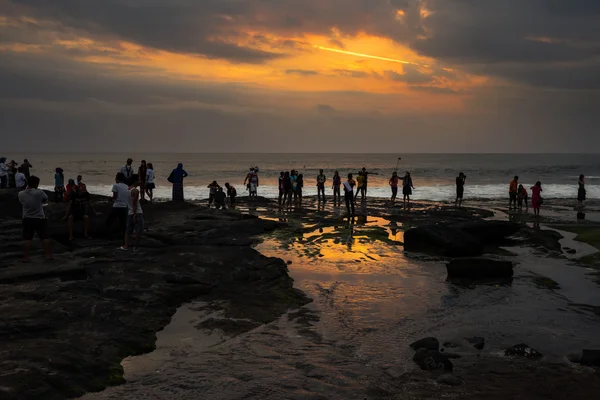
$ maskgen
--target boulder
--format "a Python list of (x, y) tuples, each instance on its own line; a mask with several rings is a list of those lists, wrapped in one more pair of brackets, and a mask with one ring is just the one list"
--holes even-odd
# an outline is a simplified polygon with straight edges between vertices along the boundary
[(483, 253), (483, 244), (475, 237), (458, 229), (449, 226), (437, 225), (423, 225), (406, 231), (404, 237), (404, 247), (406, 251), (417, 252), (448, 257), (469, 257), (478, 256)]
[(471, 344), (472, 344), (475, 349), (481, 350), (484, 348), (485, 344), (485, 338), (475, 336), (473, 337), (469, 337), (464, 339)]
[(453, 368), (453, 364), (447, 357), (436, 350), (431, 350), (422, 348), (417, 351), (413, 357), (413, 361), (419, 365), (422, 370), (430, 371), (439, 370), (443, 370), (447, 372), (452, 372)]
[(462, 385), (463, 381), (462, 378), (455, 376), (451, 374), (445, 374), (440, 376), (437, 380), (438, 383), (447, 385), (452, 386), (458, 386)]
[(490, 221), (481, 220), (477, 221), (474, 221), (457, 224), (452, 226), (475, 237), (485, 244), (494, 244), (500, 242), (507, 237), (515, 234), (521, 230), (521, 225), (513, 222), (505, 221)]
[(437, 351), (439, 348), (439, 340), (433, 337), (428, 337), (419, 340), (411, 344), (410, 345), (411, 348), (416, 351), (420, 349), (427, 349)]
[(508, 261), (485, 258), (463, 258), (453, 260), (447, 264), (448, 278), (463, 279), (474, 279), (497, 278), (511, 278), (514, 272), (512, 262)]
[(580, 363), (583, 365), (600, 367), (600, 350), (594, 350), (584, 349), (583, 352)]
[(522, 357), (532, 359), (539, 359), (544, 356), (539, 352), (526, 344), (518, 344), (505, 350), (505, 356)]

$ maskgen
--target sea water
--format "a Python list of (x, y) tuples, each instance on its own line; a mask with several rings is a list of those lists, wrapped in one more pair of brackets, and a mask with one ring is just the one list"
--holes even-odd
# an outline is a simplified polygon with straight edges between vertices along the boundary
[(316, 195), (316, 177), (322, 168), (328, 179), (327, 194), (331, 194), (330, 183), (334, 172), (338, 171), (344, 180), (349, 172), (355, 174), (363, 167), (374, 174), (369, 177), (368, 196), (387, 197), (391, 194), (388, 182), (395, 167), (401, 177), (410, 170), (415, 188), (412, 198), (417, 200), (450, 201), (455, 197), (455, 179), (460, 171), (467, 175), (465, 197), (472, 199), (499, 199), (507, 197), (509, 181), (516, 175), (528, 190), (537, 180), (542, 181), (545, 198), (577, 198), (577, 180), (580, 174), (586, 174), (587, 197), (591, 199), (600, 199), (600, 156), (593, 154), (256, 154), (251, 153), (237, 154), (172, 154), (164, 153), (145, 154), (103, 153), (89, 154), (74, 153), (64, 154), (2, 154), (10, 160), (14, 159), (20, 162), (26, 157), (33, 165), (32, 173), (42, 178), (41, 186), (48, 189), (53, 187), (55, 167), (64, 168), (66, 180), (82, 174), (90, 192), (97, 194), (109, 194), (115, 175), (129, 156), (134, 160), (133, 166), (137, 169), (142, 159), (153, 163), (156, 176), (156, 198), (169, 198), (172, 190), (166, 178), (180, 161), (190, 176), (185, 180), (185, 195), (187, 199), (205, 199), (208, 195), (207, 185), (216, 180), (221, 185), (228, 182), (235, 186), (240, 196), (247, 194), (243, 181), (250, 167), (259, 167), (260, 184), (259, 195), (272, 198), (278, 195), (277, 180), (280, 172), (295, 169), (304, 175), (304, 195)]

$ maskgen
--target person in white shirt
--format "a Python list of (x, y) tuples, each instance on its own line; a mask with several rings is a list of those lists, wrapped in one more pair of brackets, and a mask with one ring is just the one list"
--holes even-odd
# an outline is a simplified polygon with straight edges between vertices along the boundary
[(113, 197), (112, 195), (113, 207), (106, 221), (106, 225), (110, 226), (115, 219), (118, 219), (120, 231), (125, 234), (127, 219), (127, 198), (129, 190), (128, 186), (123, 182), (125, 178), (121, 172), (116, 175), (116, 182), (112, 188)]
[(1, 156), (0, 161), (0, 188), (4, 189), (8, 187), (8, 169), (5, 163), (6, 163), (6, 158)]
[(15, 176), (15, 180), (16, 188), (19, 190), (25, 190), (27, 186), (27, 180), (25, 175), (21, 167), (19, 167), (18, 170), (17, 174)]
[(120, 172), (121, 173), (122, 173), (124, 177), (123, 182), (127, 185), (131, 185), (133, 184), (133, 180), (134, 170), (132, 166), (133, 160), (130, 158), (128, 158), (125, 166), (121, 167)]
[(155, 175), (152, 162), (147, 164), (146, 179), (146, 185), (145, 187), (146, 193), (148, 196), (151, 203), (153, 199), (153, 191), (155, 188)]
[(128, 210), (127, 227), (124, 239), (124, 245), (119, 249), (127, 251), (130, 239), (130, 235), (134, 234), (134, 246), (133, 251), (137, 252), (139, 249), (140, 238), (144, 228), (144, 223), (143, 212), (140, 200), (140, 192), (135, 186), (132, 189), (128, 191), (127, 200)]
[(29, 258), (31, 242), (36, 232), (39, 235), (43, 242), (46, 259), (51, 260), (52, 256), (47, 227), (47, 222), (44, 211), (43, 206), (47, 202), (48, 198), (43, 190), (38, 189), (40, 179), (35, 176), (30, 176), (29, 183), (29, 187), (25, 190), (19, 192), (18, 197), (19, 201), (22, 205), (22, 216), (24, 257), (24, 261), (28, 262)]

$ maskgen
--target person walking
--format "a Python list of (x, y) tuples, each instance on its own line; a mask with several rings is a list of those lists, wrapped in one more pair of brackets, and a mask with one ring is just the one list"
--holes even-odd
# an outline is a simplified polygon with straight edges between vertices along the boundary
[(127, 219), (127, 197), (129, 188), (124, 182), (125, 178), (123, 174), (119, 172), (115, 178), (115, 183), (112, 187), (112, 198), (113, 206), (110, 213), (107, 218), (105, 225), (109, 227), (116, 218), (119, 224), (119, 229), (122, 234), (126, 233)]
[(391, 198), (391, 202), (395, 202), (395, 201), (397, 197), (399, 181), (399, 178), (396, 171), (394, 171), (389, 181), (389, 184), (391, 188), (392, 194)]
[(368, 185), (369, 175), (378, 175), (378, 173), (370, 172), (366, 170), (366, 167), (363, 167), (361, 171), (363, 179), (363, 183), (362, 188), (363, 196), (366, 197), (367, 195)]
[(584, 207), (584, 203), (586, 199), (585, 178), (586, 177), (582, 174), (579, 178), (578, 183), (578, 196), (577, 198), (579, 207), (582, 208)]
[(359, 171), (356, 181), (357, 190), (356, 193), (354, 200), (356, 201), (358, 198), (359, 193), (363, 194), (362, 195), (361, 199), (364, 200), (365, 196), (364, 187), (364, 177), (362, 171)]
[(172, 192), (172, 202), (180, 202), (184, 201), (184, 187), (183, 183), (185, 178), (189, 176), (187, 172), (183, 168), (183, 164), (179, 163), (177, 167), (173, 170), (167, 180), (173, 185)]
[(153, 198), (153, 191), (155, 188), (155, 174), (152, 162), (147, 164), (146, 177), (146, 182), (145, 191), (149, 198), (149, 200), (152, 204)]
[(6, 165), (6, 158), (4, 157), (0, 157), (0, 189), (4, 189), (8, 188), (8, 179), (9, 177), (8, 172), (8, 168)]
[(462, 172), (461, 171), (456, 179), (456, 195), (455, 206), (461, 207), (464, 194), (464, 188), (466, 180), (466, 175)]
[(355, 203), (354, 194), (353, 190), (356, 183), (353, 179), (352, 173), (348, 173), (347, 181), (343, 183), (344, 188), (345, 200), (347, 210), (348, 214), (354, 216), (355, 214)]
[(138, 169), (138, 178), (139, 188), (140, 200), (141, 202), (145, 202), (146, 189), (147, 175), (148, 167), (145, 160), (142, 160), (140, 165)]
[(321, 201), (321, 195), (322, 197), (322, 202), (325, 202), (325, 187), (326, 177), (324, 174), (323, 168), (319, 170), (319, 174), (317, 177), (317, 193), (318, 201)]
[(509, 185), (509, 211), (513, 209), (517, 210), (517, 201), (518, 193), (519, 177), (515, 176)]
[(64, 197), (65, 189), (65, 183), (64, 172), (62, 168), (59, 167), (55, 169), (55, 177), (54, 175), (55, 183), (54, 192), (55, 194), (54, 199), (55, 203), (59, 203), (63, 201)]
[(35, 176), (31, 176), (28, 180), (28, 187), (24, 190), (18, 193), (18, 197), (19, 201), (22, 205), (22, 222), (23, 234), (24, 262), (29, 262), (30, 258), (30, 254), (31, 242), (36, 232), (43, 243), (46, 260), (52, 259), (52, 254), (47, 226), (47, 220), (45, 215), (43, 205), (48, 202), (48, 197), (43, 190), (38, 189), (40, 179)]
[(134, 246), (133, 251), (136, 252), (139, 250), (140, 239), (144, 229), (144, 220), (142, 206), (140, 200), (140, 192), (137, 187), (137, 182), (134, 182), (134, 187), (127, 191), (126, 195), (127, 211), (127, 220), (126, 231), (124, 236), (123, 245), (119, 250), (128, 251), (131, 235), (134, 235)]
[(21, 164), (22, 171), (25, 176), (28, 181), (30, 177), (30, 169), (34, 167), (31, 164), (28, 160), (29, 159), (24, 159), (24, 161), (22, 165)]
[(542, 190), (543, 191), (541, 182), (537, 181), (535, 185), (531, 187), (532, 197), (532, 201), (531, 199), (533, 210), (534, 208), (534, 215), (539, 217), (541, 205), (543, 204), (543, 200), (541, 194)]
[(133, 160), (130, 158), (128, 158), (125, 165), (119, 169), (121, 174), (122, 172), (124, 179), (123, 183), (129, 186), (133, 184), (133, 179), (134, 171), (132, 166)]
[(403, 179), (403, 206), (406, 210), (407, 204), (409, 209), (410, 207), (410, 196), (412, 195), (412, 191), (414, 188), (412, 178), (410, 172), (407, 171)]
[(333, 183), (332, 187), (333, 191), (333, 198), (334, 204), (336, 203), (336, 199), (337, 199), (338, 205), (338, 207), (341, 202), (341, 194), (340, 189), (342, 184), (341, 179), (341, 178), (338, 171), (336, 170), (333, 177)]

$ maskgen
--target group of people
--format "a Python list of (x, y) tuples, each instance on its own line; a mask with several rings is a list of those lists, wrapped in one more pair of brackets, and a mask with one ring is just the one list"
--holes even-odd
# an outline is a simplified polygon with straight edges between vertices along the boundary
[(134, 182), (138, 183), (141, 201), (145, 201), (147, 196), (152, 203), (154, 194), (153, 192), (156, 187), (155, 184), (155, 175), (154, 168), (152, 163), (148, 163), (144, 160), (141, 160), (140, 164), (136, 171), (133, 166), (133, 159), (128, 158), (125, 165), (120, 168), (120, 173), (123, 174), (124, 180), (123, 184), (132, 185)]
[[(509, 210), (522, 210), (524, 204), (527, 211), (529, 208), (529, 202), (528, 204), (529, 194), (523, 185), (519, 183), (519, 176), (514, 176), (509, 185)], [(530, 188), (531, 192), (531, 203), (535, 216), (539, 216), (541, 207), (543, 203), (543, 199), (541, 195), (543, 191), (541, 182), (537, 181), (535, 185)]]
[(231, 208), (235, 208), (235, 200), (237, 196), (237, 191), (229, 182), (225, 183), (225, 187), (226, 191), (216, 182), (218, 181), (214, 181), (206, 187), (210, 188), (209, 189), (209, 207), (211, 207), (213, 203), (217, 209), (223, 209), (227, 208), (227, 199), (229, 199), (229, 205)]
[(23, 191), (27, 186), (28, 179), (30, 178), (30, 169), (33, 167), (26, 158), (20, 166), (14, 159), (9, 162), (6, 162), (6, 157), (0, 157), (0, 188), (4, 189), (7, 188), (16, 188)]

